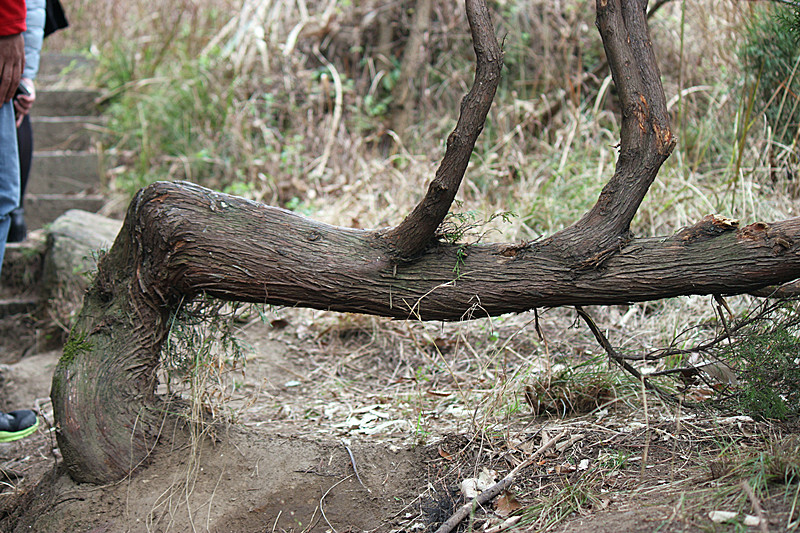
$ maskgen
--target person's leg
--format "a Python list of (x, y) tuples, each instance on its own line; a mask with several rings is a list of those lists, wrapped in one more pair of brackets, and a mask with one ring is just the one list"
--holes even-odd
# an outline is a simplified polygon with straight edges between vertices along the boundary
[(25, 240), (27, 236), (27, 229), (24, 217), (24, 197), (27, 185), (31, 167), (33, 154), (33, 133), (30, 119), (30, 115), (25, 115), (20, 125), (17, 129), (17, 134), (18, 150), (20, 165), (20, 204), (10, 213), (10, 226), (7, 239), (7, 242), (20, 242)]
[[(12, 102), (7, 102), (0, 107), (0, 269), (1, 269), (5, 250), (6, 240), (10, 222), (9, 213), (19, 205), (20, 195), (20, 171), (17, 142), (17, 130)], [(8, 442), (25, 437), (33, 433), (38, 425), (38, 419), (35, 412), (30, 410), (19, 410), (8, 413), (0, 413), (0, 442)]]
[(19, 205), (20, 186), (19, 163), (16, 127), (13, 105), (10, 101), (0, 106), (0, 271), (2, 267), (2, 261), (4, 257), (5, 247), (10, 222), (9, 213)]

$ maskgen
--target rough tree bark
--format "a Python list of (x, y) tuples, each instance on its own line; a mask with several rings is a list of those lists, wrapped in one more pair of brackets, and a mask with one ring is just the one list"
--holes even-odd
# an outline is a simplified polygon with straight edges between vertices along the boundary
[(400, 225), (393, 229), (365, 231), (325, 225), (292, 213), (183, 183), (157, 183), (138, 192), (113, 247), (103, 258), (54, 375), (52, 393), (59, 445), (70, 474), (75, 480), (102, 483), (122, 478), (147, 457), (167, 410), (155, 394), (156, 372), (170, 317), (181, 301), (202, 293), (228, 300), (256, 302), (427, 320), (450, 320), (523, 311), (542, 306), (614, 304), (693, 294), (728, 294), (752, 291), (800, 278), (800, 219), (738, 227), (735, 222), (712, 215), (668, 238), (631, 238), (629, 225), (658, 170), (675, 145), (666, 114), (665, 99), (645, 21), (645, 0), (597, 0), (598, 25), (621, 100), (623, 117), (620, 152), (616, 170), (594, 207), (573, 225), (544, 240), (511, 244), (452, 245), (438, 241), (435, 234), (454, 198), (497, 87), (502, 57), (484, 1), (467, 0), (466, 5), (477, 58), (476, 79), (462, 106), (458, 124), (448, 140), (446, 154), (425, 197)]

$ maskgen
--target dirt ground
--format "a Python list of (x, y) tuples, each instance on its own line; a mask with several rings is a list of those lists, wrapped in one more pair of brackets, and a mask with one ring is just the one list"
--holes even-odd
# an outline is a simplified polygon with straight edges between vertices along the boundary
[[(792, 438), (796, 430), (737, 417), (687, 411), (622, 393), (567, 418), (533, 415), (520, 390), (500, 391), (517, 371), (531, 368), (531, 359), (458, 357), (462, 350), (478, 347), (477, 338), (490, 338), (519, 354), (536, 352), (536, 335), (515, 325), (505, 332), (501, 321), (487, 337), (478, 326), (404, 324), (372, 318), (289, 309), (266, 320), (250, 318), (238, 325), (246, 356), (245, 366), (220, 360), (221, 375), (202, 375), (202, 396), (185, 387), (180, 394), (196, 409), (183, 418), (164, 422), (163, 439), (146, 464), (119, 483), (102, 487), (76, 484), (60, 469), (48, 396), (50, 379), (59, 351), (30, 355), (0, 368), (5, 408), (35, 406), (46, 421), (34, 437), (0, 446), (0, 463), (6, 473), (0, 500), (0, 531), (73, 532), (431, 532), (465, 502), (460, 486), (465, 479), (485, 477), (489, 484), (499, 480), (548, 440), (560, 434), (557, 444), (517, 476), (509, 491), (462, 523), (458, 531), (741, 531), (746, 514), (761, 514), (762, 522), (753, 531), (783, 531), (792, 520), (791, 497), (752, 502), (738, 493), (711, 498), (709, 494), (741, 482), (727, 479), (736, 450), (762, 445), (769, 440)], [(555, 318), (542, 320), (543, 329), (561, 330), (562, 340), (549, 346), (552, 351), (587, 351), (588, 340)], [(728, 523), (713, 523), (708, 515), (718, 508), (738, 515)], [(199, 423), (201, 412), (215, 421)]]

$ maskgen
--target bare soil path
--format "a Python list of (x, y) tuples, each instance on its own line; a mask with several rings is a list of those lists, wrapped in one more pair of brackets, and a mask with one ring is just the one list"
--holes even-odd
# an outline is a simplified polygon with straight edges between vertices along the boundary
[[(520, 522), (505, 531), (733, 531), (746, 514), (755, 513), (745, 497), (710, 497), (716, 487), (737, 486), (739, 479), (729, 478), (736, 451), (762, 446), (771, 439), (793, 439), (793, 428), (683, 411), (677, 424), (675, 412), (655, 401), (645, 418), (642, 404), (622, 391), (611, 401), (566, 418), (534, 417), (520, 390), (499, 394), (504, 382), (496, 376), (530, 367), (530, 361), (483, 361), (452, 356), (488, 337), (477, 326), (406, 324), (356, 316), (287, 310), (264, 321), (249, 315), (238, 327), (246, 355), (245, 367), (220, 358), (220, 374), (205, 375), (202, 398), (187, 387), (180, 391), (180, 407), (187, 416), (165, 422), (160, 446), (155, 447), (148, 463), (123, 482), (103, 487), (75, 484), (59, 469), (58, 449), (46, 423), (33, 438), (0, 446), (3, 468), (21, 477), (6, 479), (0, 498), (0, 531), (175, 532), (377, 532), (432, 531), (465, 501), (458, 485), (484, 471), (497, 481), (547, 438), (566, 430), (565, 439), (517, 479), (509, 496), (462, 523), (460, 531), (496, 530), (511, 514), (524, 514)], [(23, 405), (37, 405), (48, 421), (53, 421), (46, 394), (58, 351), (28, 357), (4, 368), (4, 395)], [(761, 501), (768, 531), (784, 530), (791, 512), (791, 498)], [(533, 334), (511, 334), (500, 325), (490, 336), (524, 354), (535, 344)], [(550, 348), (585, 350), (588, 340), (565, 328), (563, 339)], [(714, 525), (707, 516), (718, 504), (741, 514), (736, 522)], [(544, 317), (544, 330), (565, 325)], [(175, 377), (172, 393), (192, 377)]]

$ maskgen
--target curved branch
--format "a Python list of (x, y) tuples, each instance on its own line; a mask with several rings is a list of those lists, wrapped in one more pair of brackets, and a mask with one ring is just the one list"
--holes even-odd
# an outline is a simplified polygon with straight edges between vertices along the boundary
[(459, 188), (470, 159), (476, 141), (483, 127), (500, 79), (503, 57), (502, 51), (497, 41), (489, 12), (483, 0), (466, 0), (467, 15), (471, 30), (477, 63), (473, 86), (462, 101), (459, 119), (455, 128), (448, 138), (446, 151), (434, 178), (430, 184), (426, 195), (401, 224), (385, 233), (383, 237), (401, 259), (415, 258), (431, 243), (437, 230), (447, 214)]
[(650, 39), (646, 16), (646, 0), (597, 0), (597, 24), (622, 106), (622, 125), (619, 157), (614, 174), (602, 191), (596, 204), (577, 222), (561, 232), (564, 236), (595, 243), (575, 258), (581, 268), (595, 267), (624, 246), (629, 236), (630, 224), (662, 164), (670, 154), (675, 144), (669, 123), (665, 97), (656, 60)]

